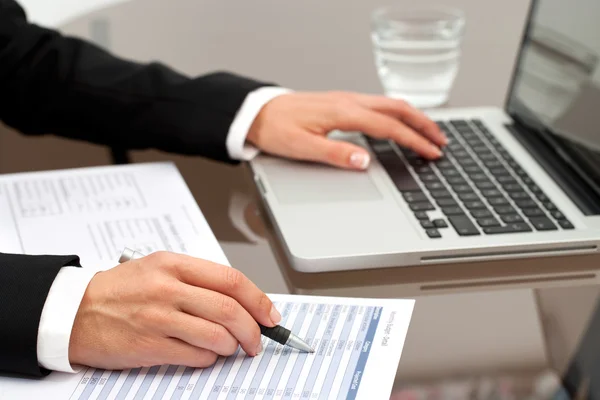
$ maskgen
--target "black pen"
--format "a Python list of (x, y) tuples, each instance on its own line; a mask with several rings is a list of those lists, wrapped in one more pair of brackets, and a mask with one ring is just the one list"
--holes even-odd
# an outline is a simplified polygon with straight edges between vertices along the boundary
[[(278, 343), (282, 344), (307, 353), (315, 353), (314, 349), (311, 347), (304, 341), (287, 329), (279, 325), (271, 328), (259, 324), (262, 335), (271, 339)], [(125, 248), (119, 259), (119, 263), (123, 263), (135, 259), (144, 257), (143, 254), (129, 248)]]

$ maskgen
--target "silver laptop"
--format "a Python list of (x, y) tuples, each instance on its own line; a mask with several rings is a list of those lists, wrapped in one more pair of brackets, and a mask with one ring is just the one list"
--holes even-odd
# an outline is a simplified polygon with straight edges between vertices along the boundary
[(597, 253), (600, 242), (600, 68), (597, 54), (600, 50), (600, 8), (593, 2), (580, 0), (569, 3), (568, 12), (555, 19), (554, 0), (539, 0), (532, 6), (505, 109), (487, 108), (441, 109), (429, 113), (451, 139), (443, 159), (429, 163), (414, 153), (388, 141), (372, 140), (358, 133), (333, 132), (333, 137), (358, 143), (371, 151), (374, 161), (366, 173), (343, 171), (320, 165), (294, 162), (263, 155), (252, 161), (251, 167), (266, 208), (293, 267), (301, 272), (318, 272), (504, 259)]

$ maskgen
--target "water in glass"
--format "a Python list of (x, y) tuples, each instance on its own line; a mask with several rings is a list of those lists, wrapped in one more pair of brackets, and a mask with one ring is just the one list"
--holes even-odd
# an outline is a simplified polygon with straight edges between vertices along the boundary
[(435, 23), (416, 18), (398, 21), (398, 16), (384, 16), (380, 13), (378, 18), (376, 13), (374, 28), (372, 34), (376, 65), (381, 82), (387, 96), (403, 99), (418, 107), (431, 107), (440, 105), (446, 102), (459, 68), (460, 51), (462, 35), (462, 25), (450, 24), (443, 21)]

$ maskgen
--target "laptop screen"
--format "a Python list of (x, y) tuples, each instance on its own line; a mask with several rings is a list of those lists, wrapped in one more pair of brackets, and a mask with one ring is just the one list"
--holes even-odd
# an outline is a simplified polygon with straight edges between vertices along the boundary
[(592, 181), (600, 183), (600, 0), (534, 0), (528, 26), (525, 33), (513, 80), (513, 86), (507, 102), (508, 112), (516, 119), (524, 122), (542, 135), (550, 136), (554, 146), (564, 147), (571, 158), (592, 177)]

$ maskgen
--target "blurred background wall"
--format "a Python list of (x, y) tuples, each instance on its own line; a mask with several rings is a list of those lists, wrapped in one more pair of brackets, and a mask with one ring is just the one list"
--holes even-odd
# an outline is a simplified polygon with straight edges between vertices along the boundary
[[(199, 74), (218, 69), (230, 70), (299, 90), (321, 90), (338, 89), (377, 93), (381, 91), (373, 60), (370, 38), (370, 13), (377, 6), (397, 3), (411, 5), (407, 0), (304, 0), (295, 2), (274, 0), (133, 0), (109, 5), (69, 20), (60, 27), (64, 33), (94, 40), (122, 56), (141, 61), (160, 60), (187, 74)], [(467, 29), (464, 41), (461, 67), (450, 102), (453, 106), (476, 105), (502, 106), (530, 1), (516, 0), (492, 1), (470, 0), (419, 0), (418, 4), (443, 4), (461, 8), (467, 15)], [(109, 163), (108, 150), (102, 147), (52, 137), (26, 138), (0, 125), (0, 173), (75, 167)], [(238, 169), (195, 158), (175, 156), (152, 151), (134, 153), (134, 161), (175, 160), (201, 206), (228, 201), (228, 189), (233, 181), (243, 181), (243, 176)], [(36, 22), (55, 21), (58, 10), (69, 16), (70, 7), (80, 7), (85, 0), (24, 0)], [(218, 237), (236, 236), (233, 232), (217, 232)], [(208, 185), (215, 194), (211, 196), (202, 196)], [(114, 3), (114, 0), (86, 0), (90, 1)]]

